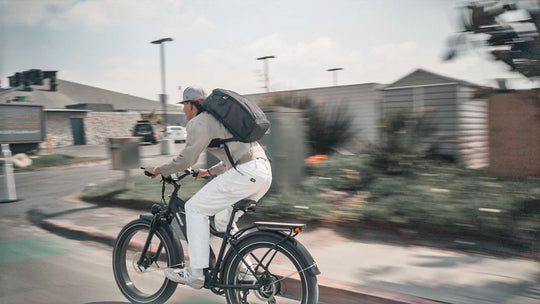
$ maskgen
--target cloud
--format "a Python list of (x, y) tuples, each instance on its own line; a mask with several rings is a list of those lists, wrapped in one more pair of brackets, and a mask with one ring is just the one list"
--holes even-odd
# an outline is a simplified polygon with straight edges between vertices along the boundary
[(342, 62), (354, 59), (354, 52), (341, 45), (336, 41), (326, 36), (317, 37), (312, 40), (307, 41), (297, 37), (280, 33), (274, 33), (254, 41), (247, 46), (247, 50), (256, 57), (267, 55), (275, 55), (280, 63), (300, 65), (306, 67), (311, 67), (315, 66), (323, 68), (320, 64), (332, 65)]
[(187, 68), (195, 72), (190, 75), (192, 79), (198, 75), (207, 82), (220, 86), (229, 85), (243, 92), (259, 91), (262, 86), (262, 73), (263, 67), (262, 62), (254, 60), (259, 57), (273, 54), (277, 59), (272, 59), (268, 62), (271, 78), (271, 86), (273, 90), (286, 89), (295, 85), (302, 86), (309, 86), (309, 77), (314, 71), (324, 77), (325, 70), (347, 60), (354, 59), (354, 54), (342, 47), (338, 46), (336, 42), (325, 36), (317, 37), (311, 40), (298, 40), (280, 33), (276, 32), (255, 40), (240, 47), (243, 43), (225, 43), (217, 47), (203, 49), (195, 55)]
[(184, 1), (172, 0), (116, 0), (112, 1), (94, 0), (81, 1), (77, 0), (19, 0), (15, 1), (9, 0), (0, 0), (0, 9), (6, 26), (28, 26), (42, 25), (55, 30), (69, 29), (78, 26), (97, 31), (112, 27), (117, 27), (129, 25), (153, 27), (159, 31), (164, 31), (175, 34), (192, 33), (197, 34), (210, 33), (216, 28), (213, 22), (201, 15), (185, 9)]
[(371, 47), (355, 61), (349, 61), (353, 63), (352, 68), (358, 76), (358, 80), (369, 82), (374, 82), (387, 83), (392, 82), (415, 69), (424, 66), (429, 66), (437, 62), (438, 58), (438, 50), (421, 47), (415, 42), (411, 41), (400, 42), (377, 45)]
[(45, 22), (55, 16), (57, 12), (60, 12), (65, 10), (74, 3), (74, 1), (58, 0), (45, 0), (41, 1), (25, 0), (11, 1), (13, 0), (0, 0), (0, 12), (2, 12), (2, 17), (3, 21), (6, 26), (17, 26), (15, 25), (31, 26)]
[(78, 23), (86, 26), (87, 27), (99, 27), (120, 24), (132, 18), (137, 8), (122, 0), (118, 0), (116, 1), (105, 1), (107, 2), (90, 1), (78, 2), (72, 7), (62, 16), (64, 20), (62, 23), (74, 24)]
[(244, 82), (236, 81), (238, 86), (242, 87), (245, 92), (260, 92), (263, 85), (263, 64), (254, 60), (258, 57), (272, 55), (277, 57), (268, 61), (269, 68), (270, 84), (271, 90), (283, 90), (328, 85), (333, 76), (326, 71), (330, 68), (339, 67), (351, 68), (351, 62), (357, 62), (361, 57), (361, 51), (352, 49), (325, 35), (316, 36), (302, 35), (292, 33), (274, 32), (254, 40), (245, 42), (243, 47), (239, 48), (237, 44), (223, 48), (221, 56), (228, 59), (220, 65), (229, 65), (233, 62), (244, 69), (242, 75), (238, 70), (238, 75)]
[(386, 61), (390, 61), (401, 60), (404, 58), (404, 55), (411, 55), (421, 51), (421, 49), (414, 42), (410, 41), (405, 41), (405, 42), (389, 44), (378, 45), (372, 48), (369, 52), (369, 56), (375, 59)]
[(153, 20), (160, 20), (160, 9), (165, 5), (170, 5), (170, 1), (158, 0), (140, 0), (136, 1), (126, 0), (104, 1), (98, 0), (88, 0), (86, 1), (77, 1), (70, 7), (57, 16), (56, 20), (50, 22), (49, 25), (55, 27), (59, 25), (82, 25), (88, 28), (98, 28), (119, 26), (125, 24), (136, 24)]
[(522, 88), (533, 85), (530, 81), (526, 80), (522, 75), (510, 71), (508, 67), (500, 61), (496, 61), (488, 54), (486, 50), (481, 50), (470, 52), (451, 61), (442, 61), (442, 50), (421, 47), (416, 43), (412, 41), (406, 41), (400, 43), (375, 46), (369, 52), (369, 59), (363, 68), (357, 67), (357, 72), (361, 79), (365, 81), (374, 81), (387, 84), (395, 81), (416, 69), (421, 68), (443, 75), (481, 85), (491, 86), (495, 86), (495, 78), (509, 78), (515, 88)]
[(160, 24), (159, 28), (167, 29), (167, 32), (174, 36), (180, 37), (186, 34), (203, 35), (208, 35), (216, 30), (216, 25), (205, 17), (201, 16), (196, 16), (175, 14), (175, 15), (163, 18), (157, 22), (161, 23)]

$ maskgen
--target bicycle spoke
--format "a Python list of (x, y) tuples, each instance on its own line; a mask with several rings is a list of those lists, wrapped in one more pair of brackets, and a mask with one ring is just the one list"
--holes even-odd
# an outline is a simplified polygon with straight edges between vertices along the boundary
[[(229, 289), (226, 294), (230, 303), (241, 304), (239, 303), (260, 304), (276, 303), (283, 304), (309, 304), (316, 303), (317, 294), (316, 277), (308, 271), (315, 265), (304, 266), (294, 247), (287, 245), (277, 245), (273, 242), (259, 242), (253, 240), (254, 244), (238, 251), (241, 255), (234, 258), (226, 275), (227, 284), (245, 284), (253, 279), (250, 289)], [(245, 267), (252, 267), (255, 277), (248, 278), (252, 274)], [(245, 266), (248, 258), (253, 264)]]
[[(257, 265), (255, 269), (254, 270), (255, 273), (257, 273), (259, 268), (263, 268), (265, 272), (268, 272), (268, 265), (270, 265), (277, 253), (277, 251), (275, 250), (269, 249), (267, 253), (260, 259), (253, 255), (253, 253), (250, 253), (250, 255), (257, 263)], [(272, 251), (274, 252), (272, 256), (266, 264), (265, 266), (263, 263), (263, 262), (266, 258), (266, 256)]]

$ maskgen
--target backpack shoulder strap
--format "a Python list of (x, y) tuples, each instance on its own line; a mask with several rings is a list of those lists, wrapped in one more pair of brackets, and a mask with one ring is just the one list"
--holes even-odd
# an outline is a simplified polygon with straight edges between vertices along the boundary
[(237, 170), (237, 169), (227, 144), (228, 142), (235, 141), (235, 139), (231, 137), (231, 138), (224, 139), (216, 138), (212, 139), (208, 147), (215, 148), (217, 148), (223, 145), (225, 151), (229, 161), (233, 167)]
[(224, 144), (228, 142), (235, 141), (233, 137), (225, 139), (216, 138), (212, 139), (208, 146), (208, 147), (213, 148), (217, 148)]

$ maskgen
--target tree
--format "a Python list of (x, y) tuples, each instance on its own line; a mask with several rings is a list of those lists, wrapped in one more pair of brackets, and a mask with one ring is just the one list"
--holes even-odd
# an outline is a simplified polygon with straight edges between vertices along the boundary
[[(448, 51), (445, 56), (445, 60), (451, 60), (457, 56), (472, 39), (474, 35), (487, 37), (483, 43), (492, 49), (491, 53), (495, 59), (503, 62), (513, 70), (529, 78), (540, 78), (540, 0), (530, 0), (528, 1), (474, 1), (461, 8), (462, 12), (462, 31), (456, 35), (450, 38)], [(522, 15), (514, 14), (509, 18), (509, 12), (518, 12)]]

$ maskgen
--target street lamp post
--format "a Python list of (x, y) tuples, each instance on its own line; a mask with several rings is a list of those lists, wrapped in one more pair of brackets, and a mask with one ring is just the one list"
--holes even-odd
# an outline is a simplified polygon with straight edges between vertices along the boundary
[(150, 42), (153, 44), (159, 44), (160, 46), (160, 51), (161, 73), (161, 77), (162, 93), (158, 96), (160, 96), (160, 101), (162, 105), (162, 109), (164, 121), (167, 122), (167, 110), (166, 106), (167, 100), (166, 90), (165, 77), (165, 65), (164, 46), (164, 42), (174, 41), (173, 40), (172, 38), (164, 38)]
[(334, 86), (337, 86), (337, 71), (343, 70), (343, 68), (331, 68), (333, 69), (329, 69), (326, 71), (333, 72), (333, 82)]
[(257, 60), (262, 60), (264, 63), (264, 78), (265, 84), (264, 88), (266, 88), (266, 92), (269, 92), (269, 85), (268, 66), (268, 59), (277, 58), (274, 56), (265, 56), (257, 58)]

